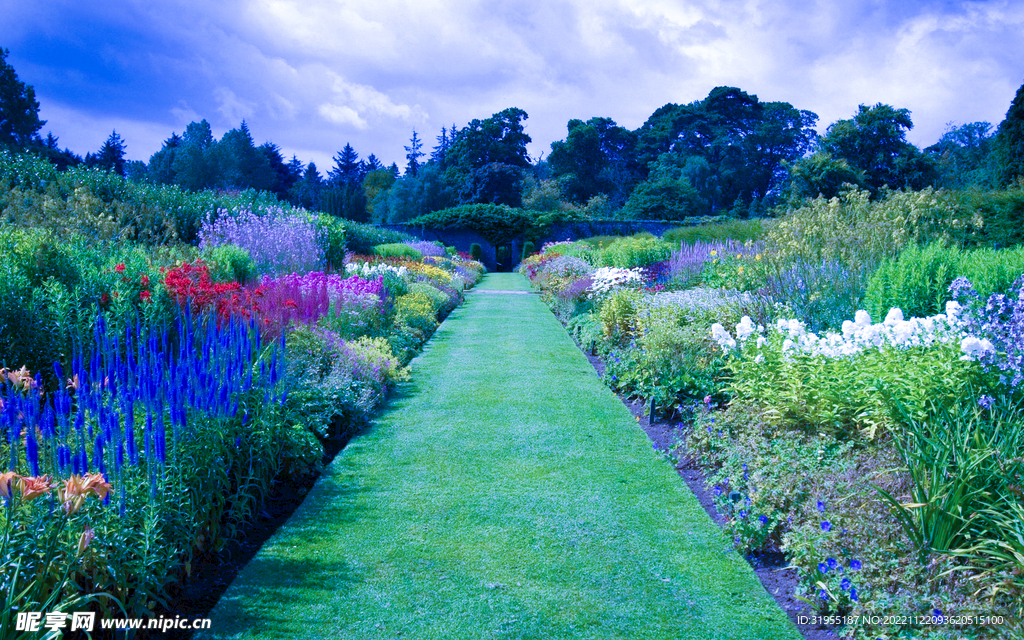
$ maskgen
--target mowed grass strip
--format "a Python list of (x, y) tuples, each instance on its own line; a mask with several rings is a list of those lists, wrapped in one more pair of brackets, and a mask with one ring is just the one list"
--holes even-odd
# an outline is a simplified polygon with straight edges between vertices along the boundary
[[(445, 322), (413, 365), (412, 381), (404, 385), (371, 430), (355, 438), (326, 471), (299, 509), (244, 569), (213, 612), (212, 628), (203, 638), (752, 638), (765, 639), (801, 637), (668, 463), (656, 453), (628, 411), (600, 381), (560, 325), (536, 296), (473, 293)], [(514, 274), (491, 274), (482, 285), (491, 290), (522, 290), (525, 280)]]

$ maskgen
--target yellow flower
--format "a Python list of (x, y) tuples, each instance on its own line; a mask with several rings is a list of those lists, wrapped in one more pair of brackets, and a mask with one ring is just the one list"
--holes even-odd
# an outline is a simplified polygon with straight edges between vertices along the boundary
[(710, 252), (710, 256), (717, 256), (717, 250), (711, 250)]

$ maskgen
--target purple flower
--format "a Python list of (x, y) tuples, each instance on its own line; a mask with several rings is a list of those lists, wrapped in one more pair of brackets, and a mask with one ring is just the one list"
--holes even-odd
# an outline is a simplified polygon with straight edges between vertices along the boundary
[(979, 399), (978, 403), (980, 407), (986, 410), (990, 410), (994, 404), (996, 400), (992, 397), (987, 395), (982, 395)]

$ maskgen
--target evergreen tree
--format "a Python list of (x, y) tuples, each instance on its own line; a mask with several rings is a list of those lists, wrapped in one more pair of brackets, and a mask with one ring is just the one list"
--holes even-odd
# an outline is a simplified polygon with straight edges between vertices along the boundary
[(205, 119), (200, 122), (192, 122), (187, 126), (172, 163), (172, 169), (175, 175), (175, 183), (186, 189), (194, 191), (217, 186), (220, 180), (215, 155), (212, 151), (214, 140), (210, 124)]
[(125, 151), (127, 146), (115, 129), (108, 138), (96, 155), (88, 154), (86, 160), (87, 166), (93, 166), (105, 170), (113, 172), (121, 176), (125, 176)]
[(419, 158), (426, 154), (421, 152), (422, 145), (422, 141), (418, 139), (418, 135), (414, 128), (410, 142), (410, 146), (403, 147), (407, 153), (406, 157), (408, 161), (406, 169), (406, 175), (416, 176), (420, 166)]
[(350, 185), (361, 182), (361, 165), (358, 154), (348, 142), (345, 147), (333, 157), (335, 165), (328, 173), (329, 181), (335, 186)]
[(58, 143), (59, 139), (49, 131), (46, 138), (42, 139), (37, 137), (30, 148), (32, 152), (47, 160), (53, 164), (59, 171), (63, 171), (70, 167), (76, 166), (83, 163), (82, 158), (68, 149), (60, 150)]
[(448, 131), (446, 127), (442, 127), (442, 132), (436, 139), (438, 143), (434, 147), (430, 156), (430, 161), (435, 162), (444, 167), (445, 155), (450, 145), (450, 140), (448, 135)]
[(175, 173), (173, 166), (176, 154), (182, 142), (182, 138), (172, 131), (172, 136), (164, 141), (162, 148), (151, 156), (148, 166), (148, 180), (156, 184), (171, 184), (175, 183)]
[(364, 177), (371, 172), (379, 170), (383, 168), (383, 166), (379, 159), (373, 154), (371, 153), (365, 161), (364, 166), (365, 166)]
[(321, 193), (324, 187), (324, 182), (314, 162), (310, 161), (307, 166), (301, 178), (291, 188), (289, 192), (289, 200), (295, 205), (311, 210), (317, 210), (321, 208)]
[(39, 104), (35, 97), (34, 88), (21, 82), (12, 66), (7, 63), (8, 50), (0, 47), (0, 146), (7, 145), (23, 147), (29, 145), (46, 122), (38, 118)]

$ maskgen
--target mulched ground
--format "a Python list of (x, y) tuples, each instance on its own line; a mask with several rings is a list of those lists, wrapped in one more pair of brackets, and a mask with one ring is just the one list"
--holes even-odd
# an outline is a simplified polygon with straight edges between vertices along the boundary
[[(788, 615), (806, 640), (833, 640), (837, 637), (830, 627), (798, 623), (798, 616), (814, 616), (814, 612), (803, 602), (793, 597), (798, 581), (795, 569), (785, 566), (785, 559), (782, 553), (771, 553), (758, 556), (748, 556), (747, 558), (765, 589)], [(643, 403), (629, 401), (620, 395), (620, 399), (633, 415), (651, 440), (654, 450), (665, 453), (682, 441), (686, 427), (685, 423), (657, 419), (652, 423)], [(683, 445), (676, 453), (678, 460), (676, 470), (696, 496), (704, 509), (713, 520), (721, 526), (726, 524), (727, 518), (716, 509), (713, 495), (707, 485), (705, 474)], [(599, 377), (604, 374), (604, 366), (599, 357), (584, 352)]]

